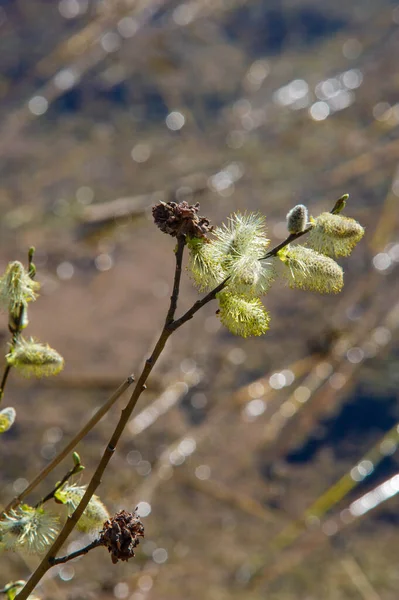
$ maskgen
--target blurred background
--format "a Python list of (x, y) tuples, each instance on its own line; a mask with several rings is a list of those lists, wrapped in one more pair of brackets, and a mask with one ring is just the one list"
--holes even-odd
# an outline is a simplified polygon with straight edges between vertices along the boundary
[[(45, 466), (130, 372), (138, 372), (162, 325), (169, 300), (174, 269), (173, 241), (153, 227), (150, 206), (160, 200), (201, 201), (201, 213), (219, 225), (234, 209), (266, 213), (273, 245), (286, 237), (285, 214), (294, 204), (305, 203), (313, 215), (329, 209), (343, 192), (351, 194), (346, 213), (364, 224), (367, 234), (344, 265), (346, 286), (338, 297), (324, 297), (275, 284), (265, 301), (273, 319), (268, 335), (242, 341), (221, 328), (211, 303), (172, 337), (98, 490), (109, 511), (140, 509), (146, 536), (133, 560), (113, 566), (106, 550), (96, 549), (86, 557), (51, 570), (41, 589), (42, 597), (64, 599), (193, 600), (262, 599), (275, 600), (398, 599), (399, 482), (398, 445), (399, 210), (399, 71), (399, 3), (386, 0), (269, 0), (2, 0), (0, 7), (0, 133), (1, 179), (0, 270), (11, 260), (27, 261), (28, 247), (34, 244), (42, 297), (31, 306), (28, 333), (56, 348), (67, 360), (63, 374), (45, 381), (21, 380), (12, 371), (3, 404), (17, 409), (17, 424), (2, 438), (0, 499), (3, 506)], [(124, 398), (77, 448), (87, 468), (79, 482), (86, 483), (120, 414)], [(0, 584), (28, 577), (38, 559), (7, 552), (0, 559)], [(27, 499), (34, 504), (71, 468), (67, 460)], [(198, 296), (185, 276), (177, 314), (191, 306)], [(9, 340), (6, 315), (2, 315), (0, 331), (4, 354)], [(65, 549), (71, 551), (89, 542), (74, 533)]]

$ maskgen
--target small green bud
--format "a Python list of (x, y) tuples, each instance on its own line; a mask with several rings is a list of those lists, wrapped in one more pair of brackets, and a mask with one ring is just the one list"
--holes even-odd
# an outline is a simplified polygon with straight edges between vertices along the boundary
[(269, 329), (270, 317), (259, 298), (250, 299), (224, 291), (222, 291), (217, 296), (220, 308), (218, 315), (222, 323), (226, 327), (234, 334), (245, 338), (249, 336), (259, 336), (264, 334)]
[(28, 377), (32, 375), (38, 377), (54, 375), (61, 371), (64, 366), (64, 359), (53, 349), (50, 346), (39, 343), (32, 339), (27, 340), (21, 337), (6, 357), (7, 363), (15, 368), (24, 376)]
[(29, 266), (28, 272), (30, 279), (34, 279), (36, 275), (36, 267), (34, 263), (33, 262), (33, 258), (35, 251), (35, 246), (34, 248), (33, 246), (29, 248), (28, 256)]
[(3, 433), (9, 430), (12, 426), (15, 421), (16, 416), (16, 412), (14, 408), (12, 407), (8, 407), (1, 410), (0, 411), (0, 433)]
[(307, 225), (308, 221), (308, 212), (307, 207), (301, 204), (298, 204), (289, 211), (286, 217), (287, 227), (288, 231), (292, 234), (300, 233), (304, 231)]
[(84, 470), (85, 468), (85, 466), (83, 465), (79, 465), (74, 469), (74, 473), (76, 474)]
[(15, 319), (19, 319), (19, 313), (21, 306), (26, 307), (28, 302), (33, 301), (37, 298), (37, 293), (40, 287), (39, 283), (32, 280), (22, 264), (18, 261), (14, 261), (9, 264), (4, 275), (0, 279), (0, 303)]
[(81, 464), (81, 460), (79, 454), (77, 452), (73, 452), (72, 458), (75, 466), (79, 466)]
[(290, 245), (284, 248), (278, 253), (278, 257), (287, 267), (284, 275), (288, 280), (290, 287), (295, 288), (322, 293), (337, 293), (343, 288), (343, 270), (334, 260), (309, 248), (299, 245), (292, 246)]
[(336, 202), (331, 212), (333, 214), (339, 214), (344, 209), (346, 205), (346, 201), (348, 200), (349, 196), (349, 194), (345, 193), (347, 194), (342, 195)]
[(364, 228), (355, 220), (341, 215), (324, 212), (312, 221), (313, 226), (309, 234), (306, 245), (320, 253), (331, 257), (348, 256), (356, 245), (362, 238), (364, 234)]

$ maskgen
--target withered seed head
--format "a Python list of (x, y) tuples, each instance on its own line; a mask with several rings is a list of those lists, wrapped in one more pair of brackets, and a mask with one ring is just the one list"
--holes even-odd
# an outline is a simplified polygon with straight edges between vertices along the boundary
[(100, 539), (103, 545), (106, 546), (111, 554), (112, 561), (115, 565), (119, 560), (126, 561), (135, 556), (134, 549), (139, 543), (139, 538), (144, 536), (144, 528), (136, 512), (130, 513), (123, 509), (104, 523), (103, 529), (100, 533)]
[(183, 201), (179, 203), (172, 202), (160, 202), (153, 207), (152, 210), (155, 224), (161, 229), (161, 231), (174, 237), (181, 235), (187, 235), (190, 237), (204, 238), (213, 229), (208, 219), (197, 215), (199, 208), (199, 202), (194, 205), (189, 205), (187, 201)]

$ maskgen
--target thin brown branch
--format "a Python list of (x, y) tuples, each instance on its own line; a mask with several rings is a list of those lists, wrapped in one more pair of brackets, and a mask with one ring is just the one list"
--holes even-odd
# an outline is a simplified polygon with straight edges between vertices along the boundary
[[(25, 600), (45, 574), (51, 567), (56, 555), (76, 525), (100, 483), (103, 474), (114, 452), (122, 434), (142, 393), (146, 388), (146, 382), (151, 372), (164, 348), (169, 337), (177, 327), (173, 327), (173, 316), (176, 309), (180, 284), (182, 259), (185, 241), (179, 238), (176, 256), (176, 262), (174, 280), (174, 287), (166, 320), (163, 329), (151, 355), (146, 361), (127, 405), (122, 411), (119, 421), (105, 449), (102, 457), (89, 483), (86, 491), (75, 511), (67, 520), (62, 530), (42, 561), (25, 586), (18, 595), (19, 600)], [(181, 324), (185, 323), (184, 319)]]
[(174, 331), (184, 324), (186, 322), (192, 318), (201, 308), (212, 300), (216, 298), (217, 293), (219, 293), (225, 286), (230, 277), (228, 277), (202, 299), (195, 302), (193, 306), (183, 315), (178, 319), (169, 324), (168, 330)]
[(45, 574), (52, 566), (51, 562), (54, 558), (76, 525), (100, 483), (103, 474), (110, 460), (114, 453), (119, 440), (142, 393), (146, 387), (146, 382), (167, 341), (173, 330), (168, 330), (165, 325), (150, 357), (146, 361), (142, 371), (127, 405), (122, 411), (121, 416), (115, 429), (106, 447), (102, 457), (89, 483), (86, 492), (73, 514), (69, 517), (57, 538), (36, 570), (31, 576), (29, 580), (17, 597), (20, 600), (25, 600), (30, 594)]
[(277, 255), (279, 251), (292, 242), (295, 241), (307, 233), (311, 230), (311, 227), (310, 227), (299, 233), (294, 234), (290, 234), (287, 238), (275, 247), (268, 252), (267, 253), (261, 260), (263, 260)]
[(65, 563), (78, 557), (86, 554), (93, 549), (102, 545), (104, 545), (100, 539), (96, 539), (91, 543), (81, 549), (59, 558), (54, 558), (49, 560), (51, 566), (53, 566)]
[(34, 507), (37, 508), (54, 497), (57, 491), (75, 474), (79, 472), (83, 468), (82, 465), (74, 465), (74, 467), (69, 470), (65, 475), (46, 496), (39, 501)]
[(184, 235), (179, 235), (177, 239), (178, 241), (176, 251), (176, 263), (174, 281), (173, 290), (172, 295), (170, 299), (170, 306), (167, 314), (165, 323), (168, 325), (173, 321), (177, 306), (177, 302), (179, 294), (180, 284), (182, 269), (182, 264), (184, 248), (186, 243), (186, 239)]
[(0, 519), (10, 510), (18, 506), (27, 495), (71, 452), (73, 451), (76, 446), (93, 428), (110, 409), (134, 381), (134, 377), (131, 375), (123, 382), (115, 392), (74, 437), (64, 449), (39, 473), (26, 489), (13, 499), (5, 508), (0, 515)]
[[(9, 317), (9, 329), (12, 335), (11, 342), (9, 347), (11, 351), (18, 341), (18, 339), (22, 330), (21, 324), (24, 310), (22, 303), (18, 310), (18, 317), (14, 318)], [(5, 388), (8, 378), (10, 372), (12, 367), (8, 364), (6, 364), (2, 378), (0, 386), (0, 404), (3, 397)]]
[(4, 390), (7, 382), (8, 376), (11, 370), (11, 366), (8, 364), (7, 364), (4, 371), (0, 385), (0, 401), (1, 401), (4, 395)]

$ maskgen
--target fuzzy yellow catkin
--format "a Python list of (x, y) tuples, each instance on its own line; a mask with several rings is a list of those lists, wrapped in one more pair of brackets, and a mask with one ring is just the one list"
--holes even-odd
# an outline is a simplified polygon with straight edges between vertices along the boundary
[(46, 344), (42, 344), (32, 339), (28, 340), (20, 337), (16, 344), (6, 356), (7, 363), (19, 371), (22, 375), (27, 377), (32, 376), (41, 377), (55, 375), (63, 369), (64, 365), (64, 360), (58, 352)]
[(229, 217), (228, 223), (214, 229), (211, 233), (211, 237), (205, 240), (189, 239), (188, 244), (190, 255), (188, 268), (195, 283), (200, 291), (210, 291), (227, 278), (226, 288), (232, 293), (249, 299), (264, 295), (269, 289), (275, 278), (275, 272), (272, 264), (260, 260), (265, 254), (270, 241), (266, 235), (264, 216), (254, 213), (242, 214), (236, 213)]
[(37, 298), (37, 294), (40, 287), (39, 283), (31, 279), (23, 265), (19, 261), (9, 262), (5, 273), (0, 279), (0, 304), (11, 314), (13, 318), (17, 318), (21, 307), (26, 307), (28, 302), (33, 301)]
[(187, 238), (187, 244), (189, 251), (189, 257), (188, 270), (198, 290), (202, 292), (210, 290), (214, 288), (226, 278), (226, 274), (222, 267), (215, 254), (212, 242), (204, 238)]
[(348, 256), (356, 245), (362, 238), (364, 234), (364, 229), (356, 220), (341, 215), (324, 212), (317, 217), (311, 219), (312, 227), (307, 239), (306, 246), (320, 253), (330, 257)]
[(218, 315), (224, 326), (232, 333), (245, 338), (249, 336), (259, 336), (264, 334), (269, 329), (270, 317), (259, 298), (250, 299), (230, 293), (226, 290), (217, 295), (220, 309)]
[(290, 287), (326, 294), (333, 293), (338, 293), (343, 288), (343, 269), (332, 259), (309, 248), (299, 245), (295, 246), (288, 246), (278, 253), (278, 257), (285, 264), (287, 268), (284, 273), (284, 277), (288, 280)]

